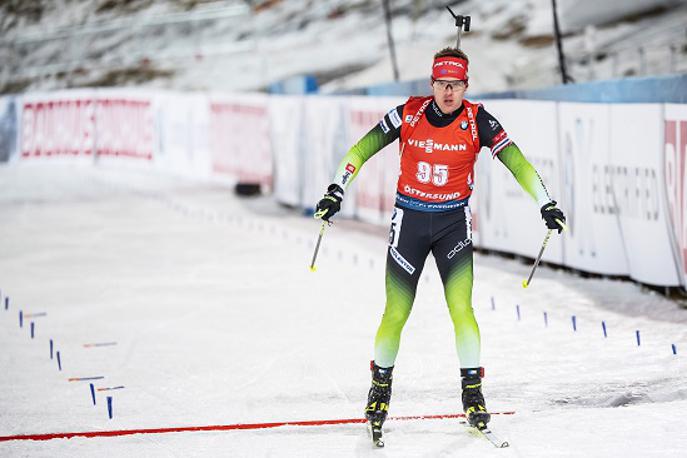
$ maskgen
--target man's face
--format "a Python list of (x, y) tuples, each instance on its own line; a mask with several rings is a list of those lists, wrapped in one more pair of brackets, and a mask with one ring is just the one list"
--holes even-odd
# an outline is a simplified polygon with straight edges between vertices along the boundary
[(447, 78), (443, 79), (432, 80), (431, 82), (434, 98), (441, 111), (445, 114), (449, 114), (457, 109), (461, 106), (467, 87), (466, 81), (455, 78)]

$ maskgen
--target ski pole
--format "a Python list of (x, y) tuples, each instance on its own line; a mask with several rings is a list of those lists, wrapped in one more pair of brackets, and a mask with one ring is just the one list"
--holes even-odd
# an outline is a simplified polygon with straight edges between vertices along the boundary
[(310, 271), (315, 272), (316, 270), (315, 264), (316, 260), (324, 233), (328, 223), (327, 221), (323, 221), (320, 229), (318, 238), (316, 244), (312, 259), (310, 266)]
[[(523, 288), (527, 288), (530, 284), (535, 271), (541, 260), (544, 251), (547, 245), (552, 233), (554, 229), (549, 229), (545, 237), (538, 255), (533, 266), (531, 271), (527, 279), (523, 280), (522, 284)], [(567, 226), (560, 220), (556, 219), (556, 222), (562, 227), (564, 231), (567, 230)]]

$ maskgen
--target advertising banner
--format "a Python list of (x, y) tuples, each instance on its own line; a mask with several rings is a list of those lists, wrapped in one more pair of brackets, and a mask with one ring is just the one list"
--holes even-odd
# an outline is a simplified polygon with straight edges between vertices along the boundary
[[(667, 204), (666, 222), (669, 227), (669, 234), (672, 243), (673, 261), (676, 266), (683, 286), (687, 286), (687, 131), (687, 105), (665, 104), (664, 132), (664, 144), (662, 158), (661, 170), (663, 189)], [(666, 266), (670, 263), (669, 258), (664, 259)]]
[(159, 133), (159, 151), (155, 158), (156, 165), (177, 175), (200, 178), (208, 177), (210, 169), (207, 135), (208, 127), (208, 104), (205, 96), (198, 94), (183, 94), (168, 92), (156, 94), (155, 101), (158, 107), (156, 119)]
[(151, 161), (153, 157), (155, 134), (153, 101), (151, 94), (120, 94), (103, 91), (94, 99), (93, 113), (96, 130), (95, 149), (96, 156), (121, 156)]
[(561, 206), (567, 210), (569, 231), (565, 235), (564, 254), (564, 262), (568, 266), (595, 273), (615, 275), (629, 275), (629, 268), (617, 215), (608, 211), (608, 200), (604, 172), (611, 160), (611, 106), (606, 104), (559, 103), (559, 139), (562, 168), (562, 193), (560, 201)]
[(65, 91), (46, 94), (32, 94), (22, 97), (21, 108), (21, 119), (20, 154), (22, 159), (29, 159), (41, 157), (84, 157), (90, 160), (96, 156), (119, 156), (136, 158), (150, 161), (153, 157), (154, 139), (153, 110), (150, 96), (140, 92), (130, 93), (119, 91), (89, 91)]
[(293, 206), (301, 205), (302, 186), (304, 179), (302, 175), (305, 171), (303, 165), (305, 160), (303, 146), (303, 121), (304, 101), (302, 97), (286, 96), (271, 96), (269, 106), (271, 140), (275, 163), (274, 192), (275, 199), (281, 203)]
[(598, 196), (595, 200), (595, 205), (602, 213), (616, 218), (619, 227), (631, 278), (647, 284), (678, 286), (680, 282), (676, 264), (671, 262), (673, 255), (668, 221), (670, 217), (664, 196), (662, 165), (663, 133), (663, 106), (656, 104), (624, 104), (611, 106), (610, 117), (611, 154), (610, 160), (600, 171)]
[(59, 156), (86, 157), (91, 160), (95, 153), (96, 143), (95, 104), (95, 91), (72, 91), (43, 94), (28, 94), (23, 96), (21, 100), (21, 113), (20, 156), (23, 160), (43, 157)]
[[(171, 92), (115, 89), (97, 90), (85, 89), (0, 98), (0, 162), (50, 160), (139, 164), (186, 176), (270, 186), (278, 202), (312, 209), (325, 191), (345, 153), (405, 98), (391, 97), (351, 97), (183, 94)], [(568, 216), (568, 232), (551, 238), (543, 259), (587, 272), (628, 276), (643, 283), (664, 286), (687, 285), (687, 104), (604, 104), (511, 100), (487, 100), (483, 107), (495, 116), (532, 165), (537, 169), (549, 192)], [(532, 257), (536, 256), (546, 231), (537, 204), (522, 188), (498, 158), (492, 159), (489, 149), (483, 148), (476, 163), (475, 188), (472, 198), (474, 244), (480, 247)], [(368, 160), (346, 192), (341, 214), (386, 227), (394, 204), (399, 167), (398, 142), (391, 143)]]
[(17, 130), (18, 122), (17, 115), (16, 98), (11, 96), (0, 97), (0, 162), (7, 162), (16, 154), (17, 136)]
[[(339, 97), (304, 97), (304, 122), (301, 148), (304, 158), (301, 162), (302, 204), (305, 208), (313, 208), (322, 197), (328, 186), (331, 182), (339, 162), (345, 153), (345, 138), (343, 117), (344, 113), (344, 99)], [(350, 216), (352, 199), (346, 192), (341, 215)]]
[(211, 96), (209, 102), (209, 130), (208, 134), (211, 158), (211, 168), (214, 175), (236, 182), (272, 186), (273, 159), (269, 124), (268, 95), (253, 95)]
[[(386, 146), (365, 163), (354, 182), (348, 189), (355, 189), (356, 216), (366, 222), (385, 225), (389, 223), (395, 199), (396, 185), (399, 169), (398, 140)], [(347, 142), (349, 147), (353, 145), (368, 132), (379, 123), (386, 113), (403, 103), (407, 99), (392, 97), (353, 97), (348, 100), (347, 125)]]
[[(485, 248), (514, 253), (531, 257), (536, 257), (546, 231), (539, 209), (539, 204), (523, 189), (509, 170), (497, 157), (492, 159), (490, 149), (483, 147), (476, 166), (475, 191), (471, 199), (476, 245)], [(523, 154), (539, 173), (551, 196), (557, 199), (564, 210), (565, 206), (560, 197), (560, 161), (558, 157), (558, 140), (556, 118), (557, 107), (555, 102), (538, 101), (490, 100), (483, 107), (500, 122), (511, 139), (521, 150)], [(564, 237), (555, 236), (549, 241), (543, 260), (562, 264)]]

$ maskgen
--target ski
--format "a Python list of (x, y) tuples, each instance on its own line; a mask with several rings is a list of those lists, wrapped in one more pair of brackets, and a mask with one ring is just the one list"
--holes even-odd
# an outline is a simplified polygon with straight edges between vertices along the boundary
[(483, 429), (478, 429), (479, 432), (497, 448), (504, 448), (509, 447), (509, 443), (493, 433), (488, 427)]
[(491, 429), (485, 425), (482, 428), (473, 426), (465, 421), (461, 421), (461, 423), (471, 430), (475, 431), (483, 437), (485, 438), (493, 445), (497, 448), (504, 448), (509, 447), (508, 441), (502, 439), (497, 435), (491, 431)]

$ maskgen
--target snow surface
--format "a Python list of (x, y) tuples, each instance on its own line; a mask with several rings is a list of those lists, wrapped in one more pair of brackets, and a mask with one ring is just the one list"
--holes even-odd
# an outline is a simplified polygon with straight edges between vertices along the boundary
[[(0, 289), (11, 298), (8, 312), (0, 306), (0, 436), (44, 433), (361, 417), (369, 383), (368, 363), (383, 306), (385, 230), (353, 222), (338, 222), (326, 232), (316, 274), (307, 270), (319, 224), (273, 204), (269, 198), (237, 200), (228, 188), (173, 179), (143, 171), (68, 166), (56, 164), (0, 167)], [(474, 305), (483, 336), (484, 392), (491, 411), (517, 411), (512, 417), (494, 416), (492, 427), (512, 444), (509, 449), (496, 449), (452, 420), (388, 422), (385, 450), (373, 450), (363, 425), (353, 425), (89, 438), (0, 442), (0, 456), (54, 456), (411, 457), (464, 456), (533, 457), (678, 457), (687, 449), (687, 387), (685, 353), (687, 349), (687, 313), (670, 301), (627, 282), (585, 279), (542, 267), (527, 290), (519, 287), (530, 266), (498, 257), (476, 255)], [(431, 258), (427, 263), (412, 316), (405, 329), (395, 373), (391, 415), (443, 414), (459, 412), (458, 362), (438, 274)], [(122, 390), (98, 393), (98, 406), (92, 406), (87, 382), (68, 382), (66, 378), (102, 375), (95, 387), (126, 386)], [(49, 338), (62, 355), (62, 373), (49, 358)], [(114, 397), (114, 419), (107, 419), (104, 395)], [(19, 309), (26, 314), (48, 313), (17, 326)], [(117, 346), (84, 348), (82, 344), (115, 341)], [(36, 322), (36, 338), (29, 337), (29, 321)], [(601, 319), (608, 325), (609, 338), (602, 337)], [(571, 329), (571, 315), (577, 315), (578, 332)], [(635, 345), (636, 329), (641, 330), (642, 346)], [(521, 322), (516, 319), (515, 304), (521, 305)], [(549, 326), (544, 328), (543, 311), (548, 313)]]

